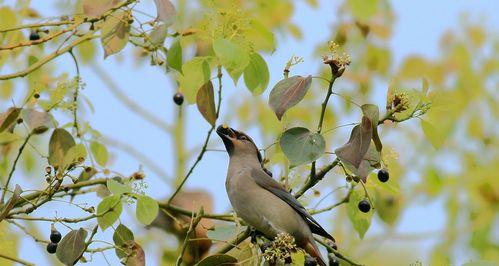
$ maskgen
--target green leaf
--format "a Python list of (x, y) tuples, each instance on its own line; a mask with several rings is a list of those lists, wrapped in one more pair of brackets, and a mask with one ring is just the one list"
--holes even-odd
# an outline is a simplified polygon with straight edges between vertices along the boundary
[(112, 194), (115, 195), (119, 195), (132, 192), (132, 188), (131, 186), (127, 184), (123, 184), (113, 179), (111, 179), (107, 181), (107, 187)]
[(0, 145), (2, 145), (10, 143), (15, 141), (21, 138), (21, 137), (13, 133), (11, 133), (6, 131), (4, 132), (0, 132)]
[(176, 14), (176, 10), (174, 5), (168, 0), (155, 0), (156, 7), (157, 11), (157, 19), (162, 21), (167, 25), (171, 25), (173, 22), (175, 18)]
[(208, 81), (198, 90), (196, 99), (197, 107), (199, 111), (202, 115), (210, 124), (210, 125), (215, 126), (216, 119), (217, 119), (215, 103), (213, 86), (211, 81)]
[(291, 253), (291, 262), (292, 260), (291, 266), (301, 266), (305, 265), (305, 254), (302, 250), (295, 252)]
[[(129, 228), (122, 224), (119, 224), (115, 231), (113, 235), (113, 240), (115, 245), (119, 247), (124, 247), (125, 243), (130, 240), (134, 240), (134, 236), (132, 231)], [(115, 250), (116, 254), (120, 259), (126, 257), (126, 253), (122, 250), (117, 248)]]
[(114, 223), (119, 217), (122, 211), (122, 204), (120, 200), (120, 195), (114, 195), (110, 196), (104, 198), (98, 206), (97, 209), (97, 216), (98, 214), (97, 220), (99, 225), (103, 231)]
[(237, 259), (229, 255), (223, 254), (216, 254), (205, 258), (198, 263), (197, 266), (214, 266), (227, 265), (231, 265), (238, 262)]
[(113, 7), (121, 1), (119, 0), (83, 0), (82, 2), (83, 10), (83, 14), (89, 17), (99, 17), (101, 16), (107, 11)]
[(84, 162), (86, 158), (87, 154), (87, 152), (85, 146), (81, 143), (70, 148), (66, 154), (64, 161), (64, 165), (70, 165), (74, 163), (75, 163), (79, 164)]
[(101, 31), (101, 42), (104, 49), (104, 58), (106, 58), (110, 55), (117, 53), (123, 49), (126, 45), (128, 41), (130, 29), (130, 24), (128, 23), (129, 17), (129, 12), (115, 12), (112, 16), (108, 16), (105, 21)]
[(80, 258), (84, 251), (86, 247), (85, 240), (87, 235), (87, 231), (82, 228), (77, 230), (73, 230), (66, 234), (58, 244), (58, 247), (56, 253), (57, 258), (65, 265), (74, 265), (76, 261)]
[(70, 149), (76, 145), (76, 144), (71, 134), (62, 128), (56, 128), (53, 132), (49, 141), (49, 155), (48, 160), (49, 164), (53, 166), (54, 168), (65, 167), (65, 159), (66, 155)]
[(435, 149), (440, 149), (443, 145), (445, 141), (445, 137), (435, 128), (433, 124), (424, 120), (421, 120), (421, 126), (425, 135)]
[(211, 239), (222, 241), (228, 241), (233, 238), (239, 233), (238, 229), (240, 229), (240, 228), (236, 226), (231, 224), (232, 225), (221, 225), (217, 226), (213, 229), (209, 229), (207, 232), (207, 236)]
[(1, 114), (0, 119), (0, 132), (2, 132), (6, 130), (12, 133), (18, 117), (19, 117), (21, 110), (21, 108), (9, 108), (6, 112)]
[(342, 162), (346, 164), (351, 164), (355, 168), (359, 168), (362, 161), (369, 148), (371, 142), (372, 134), (372, 124), (369, 118), (364, 116), (360, 125), (355, 126), (352, 131), (349, 140), (346, 144), (339, 148), (335, 150), (335, 153)]
[(362, 239), (369, 228), (373, 214), (373, 210), (366, 213), (361, 212), (358, 208), (358, 203), (365, 198), (364, 191), (362, 188), (358, 187), (351, 193), (349, 200), (347, 204), (347, 210), (348, 216), (354, 228), (357, 232), (360, 238)]
[(233, 80), (236, 85), (239, 78), (249, 63), (250, 59), (248, 52), (244, 48), (237, 44), (229, 40), (222, 38), (216, 38), (213, 43), (213, 48), (216, 55)]
[(183, 52), (180, 40), (176, 40), (170, 47), (167, 53), (167, 64), (172, 68), (182, 73), (182, 56)]
[(276, 44), (275, 39), (273, 32), (266, 27), (266, 26), (256, 19), (252, 19), (248, 28), (244, 35), (250, 40), (254, 46), (254, 50), (257, 51), (264, 50), (270, 52), (274, 52)]
[(287, 130), (283, 133), (279, 141), (281, 149), (289, 160), (292, 166), (300, 165), (312, 162), (316, 160), (324, 153), (325, 147), (325, 141), (322, 135), (315, 133), (310, 132), (307, 128), (300, 127), (296, 127)]
[(90, 144), (90, 149), (94, 157), (98, 164), (104, 167), (107, 164), (109, 155), (106, 147), (100, 143), (95, 141), (92, 141)]
[(281, 80), (275, 85), (270, 93), (269, 100), (269, 104), (271, 108), (275, 113), (278, 119), (280, 120), (286, 111), (298, 103), (303, 99), (311, 85), (312, 78), (310, 75), (305, 78), (300, 76), (295, 76)]
[(379, 114), (379, 110), (378, 106), (371, 104), (365, 104), (361, 106), (361, 108), (364, 116), (365, 116), (370, 119), (373, 128), (372, 133), (372, 139), (374, 142), (378, 151), (382, 151), (382, 143), (379, 136), (378, 131)]
[(210, 75), (211, 73), (209, 65), (205, 57), (195, 57), (182, 65), (182, 74), (179, 78), (179, 82), (180, 86), (183, 90), (187, 102), (191, 104), (196, 102), (197, 93), (200, 87), (210, 80)]
[(376, 14), (378, 6), (378, 0), (348, 0), (347, 2), (352, 12), (353, 16), (357, 18), (359, 20), (365, 20), (372, 16)]
[(136, 216), (139, 221), (140, 222), (145, 225), (148, 225), (152, 223), (152, 222), (157, 216), (159, 210), (159, 206), (157, 202), (157, 201), (149, 197), (150, 196), (139, 195), (137, 198), (136, 212)]
[(255, 95), (260, 95), (267, 88), (269, 81), (269, 70), (267, 65), (265, 61), (262, 56), (257, 53), (250, 53), (250, 60), (248, 65), (244, 71), (244, 80), (246, 85), (251, 92)]

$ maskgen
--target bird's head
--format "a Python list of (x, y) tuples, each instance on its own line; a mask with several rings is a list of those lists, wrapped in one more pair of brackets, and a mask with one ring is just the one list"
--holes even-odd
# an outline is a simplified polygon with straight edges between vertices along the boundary
[(262, 158), (260, 153), (257, 147), (251, 138), (246, 134), (240, 131), (238, 131), (224, 124), (219, 126), (216, 131), (223, 141), (226, 149), (230, 157), (237, 155), (252, 156), (256, 156), (261, 164)]

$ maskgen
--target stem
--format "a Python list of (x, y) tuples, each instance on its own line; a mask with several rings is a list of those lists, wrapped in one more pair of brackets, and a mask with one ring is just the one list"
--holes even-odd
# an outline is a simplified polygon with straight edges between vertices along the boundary
[(353, 266), (364, 266), (361, 264), (356, 263), (349, 259), (344, 256), (339, 252), (330, 247), (327, 243), (316, 237), (315, 236), (315, 240), (327, 249), (328, 253), (332, 253), (336, 255), (335, 256), (343, 260)]
[(203, 215), (203, 209), (201, 206), (201, 208), (195, 216), (193, 214), (189, 228), (187, 232), (178, 257), (176, 263), (177, 266), (180, 266), (182, 262), (182, 258), (185, 251), (187, 247), (191, 233), (192, 233), (200, 221)]
[[(209, 142), (211, 135), (215, 128), (216, 124), (216, 122), (209, 130), (201, 150), (196, 160), (189, 170), (187, 174), (180, 183), (172, 195), (167, 202), (169, 204), (180, 191), (187, 180), (203, 157), (207, 149), (208, 142)], [(222, 97), (222, 74), (221, 67), (219, 64), (218, 68), (218, 72), (217, 77), (219, 82), (218, 95), (218, 99), (216, 111), (216, 118), (218, 119), (219, 114), (221, 105)]]
[(231, 250), (250, 236), (251, 230), (251, 228), (249, 227), (245, 230), (247, 231), (242, 232), (235, 237), (237, 238), (235, 238), (219, 249), (214, 253), (216, 254), (223, 254), (228, 252)]
[(300, 197), (309, 189), (314, 186), (331, 170), (339, 164), (339, 159), (335, 159), (331, 164), (327, 165), (324, 167), (316, 174), (314, 176), (310, 175), (306, 183), (294, 194), (295, 198), (299, 198)]
[(20, 264), (30, 266), (34, 266), (35, 264), (22, 260), (21, 259), (10, 256), (9, 255), (0, 253), (0, 258), (3, 258), (11, 261), (16, 262)]
[(318, 210), (313, 210), (308, 212), (312, 215), (322, 213), (333, 209), (341, 205), (349, 202), (350, 197), (351, 193), (352, 195), (353, 189), (350, 189), (346, 196), (340, 201), (332, 205)]
[(3, 189), (2, 194), (0, 201), (0, 202), (4, 202), (4, 199), (11, 179), (16, 168), (17, 163), (21, 155), (31, 136), (32, 136), (30, 132), (28, 135), (19, 149), (19, 150), (12, 166), (11, 171), (10, 171), (5, 185)]
[(332, 88), (334, 83), (336, 79), (336, 76), (333, 75), (332, 79), (329, 82), (328, 90), (325, 98), (322, 104), (321, 113), (317, 129), (317, 133), (321, 134), (323, 122), (325, 114), (325, 111), (327, 107), (327, 105), (331, 95), (333, 94)]
[(77, 118), (77, 114), (78, 96), (80, 85), (80, 74), (79, 65), (77, 60), (73, 53), (72, 48), (69, 52), (74, 62), (76, 69), (77, 74), (76, 79), (77, 84), (73, 95), (73, 125), (76, 131), (77, 138), (81, 137), (81, 135), (79, 129)]

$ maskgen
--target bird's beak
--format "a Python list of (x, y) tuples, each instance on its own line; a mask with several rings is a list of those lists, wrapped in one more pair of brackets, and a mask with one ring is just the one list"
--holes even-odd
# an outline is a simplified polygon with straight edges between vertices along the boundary
[(218, 126), (216, 131), (223, 141), (225, 146), (228, 153), (231, 154), (234, 148), (234, 144), (233, 141), (238, 138), (237, 137), (235, 130), (229, 127), (225, 124)]

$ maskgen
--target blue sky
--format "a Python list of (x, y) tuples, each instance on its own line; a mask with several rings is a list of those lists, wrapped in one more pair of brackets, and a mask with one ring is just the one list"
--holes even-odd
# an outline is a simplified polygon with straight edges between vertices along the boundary
[[(410, 54), (419, 54), (429, 57), (439, 56), (439, 38), (446, 29), (458, 28), (461, 15), (467, 12), (474, 21), (482, 21), (490, 28), (497, 30), (499, 26), (498, 1), (489, 1), (443, 0), (437, 1), (426, 0), (422, 1), (391, 1), (396, 15), (393, 38), (390, 43), (396, 67), (400, 60)], [(82, 76), (87, 85), (83, 94), (91, 100), (96, 110), (94, 114), (86, 113), (84, 118), (105, 135), (121, 141), (139, 149), (170, 174), (172, 165), (171, 141), (165, 133), (136, 115), (116, 100), (90, 67), (83, 67)], [(304, 38), (300, 41), (288, 38), (279, 41), (279, 46), (274, 54), (266, 56), (271, 75), (270, 87), (281, 78), (282, 67), (291, 55), (299, 55), (305, 59), (305, 63), (299, 65), (293, 70), (298, 73), (317, 68), (312, 63), (316, 45), (327, 41), (330, 34), (330, 28), (335, 20), (337, 1), (320, 1), (320, 9), (311, 8), (302, 1), (297, 1), (293, 19), (301, 26)], [(132, 60), (111, 58), (97, 63), (107, 71), (126, 94), (144, 108), (171, 123), (175, 114), (171, 98), (175, 90), (170, 80), (158, 69), (146, 66), (134, 66)], [(227, 155), (219, 152), (209, 152), (187, 183), (187, 187), (207, 189), (215, 195), (215, 212), (223, 212), (230, 210), (224, 187)], [(405, 213), (398, 226), (396, 231), (413, 232), (428, 232), (442, 230), (445, 219), (441, 211), (443, 207), (439, 201), (432, 204), (419, 205), (415, 204)], [(209, 125), (198, 115), (196, 107), (190, 106), (185, 113), (188, 117), (188, 139), (191, 147), (199, 146), (204, 139)], [(168, 186), (146, 167), (145, 171), (147, 175), (149, 186), (147, 193), (158, 199), (166, 198), (170, 192)], [(28, 259), (43, 265), (50, 265), (49, 261), (45, 260), (46, 254), (42, 248), (27, 237), (22, 243), (21, 256), (28, 250), (32, 250)], [(123, 173), (130, 173), (136, 170), (139, 164), (136, 160), (114, 149), (115, 156), (112, 167)], [(44, 15), (48, 16), (56, 14), (51, 1), (33, 1), (33, 5)], [(240, 93), (243, 97), (250, 96), (241, 81), (237, 88), (225, 90), (224, 99), (229, 99), (231, 94)], [(427, 261), (427, 250), (435, 243), (435, 239), (429, 239), (418, 243), (422, 253), (420, 259)], [(73, 64), (68, 56), (62, 56), (56, 60), (58, 68), (73, 71)], [(62, 204), (40, 210), (39, 216), (53, 216), (57, 209), (66, 207)], [(150, 244), (145, 251), (155, 256), (148, 256), (148, 265), (155, 265), (157, 256), (156, 251)], [(215, 136), (210, 143), (209, 148), (221, 148), (222, 145)], [(94, 255), (94, 265), (106, 265), (101, 255)], [(457, 260), (463, 262), (469, 259), (471, 254), (456, 254)], [(143, 1), (149, 13), (154, 14), (152, 1)], [(374, 223), (373, 233), (383, 231), (383, 227)], [(113, 252), (108, 252), (111, 264), (116, 265)], [(39, 229), (48, 233), (50, 225), (46, 224)], [(431, 225), (419, 217), (432, 217)], [(224, 80), (225, 87), (232, 87), (233, 83), (229, 80)], [(381, 87), (376, 89), (384, 93), (387, 88)], [(77, 210), (71, 210), (72, 215), (79, 215)], [(130, 223), (135, 223), (133, 219), (125, 218)], [(162, 241), (156, 235), (154, 241)], [(222, 119), (227, 110), (222, 110)], [(133, 208), (129, 208), (131, 213), (133, 218)], [(268, 97), (268, 92), (261, 97)], [(382, 103), (383, 99), (376, 99)]]

